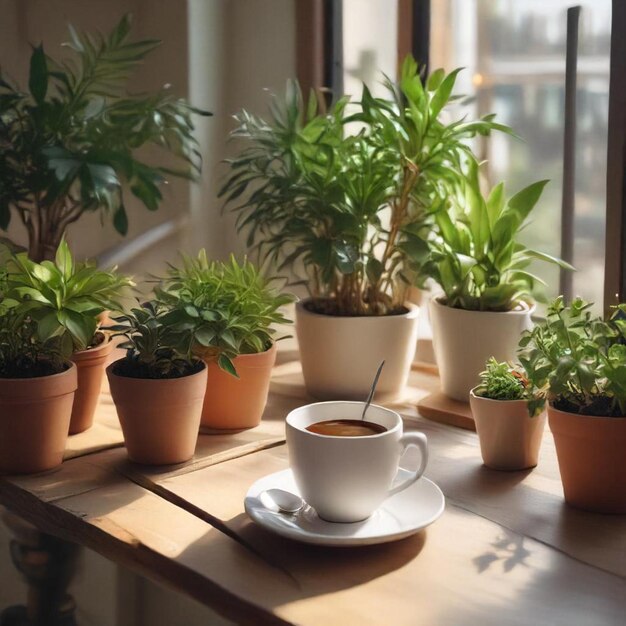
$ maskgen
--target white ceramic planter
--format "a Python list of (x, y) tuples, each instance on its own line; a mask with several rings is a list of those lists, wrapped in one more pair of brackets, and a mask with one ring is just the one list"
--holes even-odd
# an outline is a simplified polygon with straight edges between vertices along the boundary
[(405, 306), (409, 309), (406, 314), (377, 317), (341, 317), (316, 314), (306, 309), (306, 300), (296, 304), (296, 328), (304, 377), (307, 390), (310, 395), (319, 399), (363, 400), (367, 395), (380, 362), (384, 359), (385, 363), (377, 388), (376, 398), (377, 402), (388, 402), (396, 399), (400, 396), (407, 381), (416, 346), (419, 308), (409, 302)]
[(431, 299), (429, 311), (433, 334), (433, 347), (438, 367), (443, 392), (449, 397), (467, 403), (469, 391), (479, 384), (479, 375), (485, 368), (486, 361), (492, 356), (499, 361), (511, 361), (515, 359), (518, 342), (522, 332), (532, 327), (531, 315), (535, 308), (522, 303), (518, 310), (505, 312), (469, 311), (445, 306), (436, 299)]
[(515, 400), (511, 401), (495, 400), (476, 396), (473, 389), (470, 393), (470, 405), (479, 438), (482, 458), (485, 465), (491, 468), (501, 470), (521, 470), (536, 466), (546, 420), (546, 411), (534, 417), (529, 417), (528, 406), (526, 400)]

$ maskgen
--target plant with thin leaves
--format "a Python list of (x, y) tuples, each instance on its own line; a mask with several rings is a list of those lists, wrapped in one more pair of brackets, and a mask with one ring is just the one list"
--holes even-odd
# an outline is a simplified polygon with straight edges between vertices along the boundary
[(267, 351), (275, 341), (276, 326), (290, 323), (281, 310), (296, 299), (293, 295), (279, 292), (274, 279), (266, 277), (246, 258), (240, 263), (231, 255), (229, 262), (209, 261), (204, 249), (194, 258), (183, 255), (180, 267), (171, 265), (167, 276), (157, 293), (163, 301), (181, 305), (177, 309), (178, 320), (180, 324), (194, 328), (196, 343), (193, 352), (207, 361), (214, 360), (225, 371), (238, 376), (232, 360), (241, 354), (253, 354)]
[(527, 402), (530, 417), (536, 417), (545, 407), (545, 394), (540, 390), (535, 388), (522, 368), (506, 362), (499, 362), (492, 356), (486, 363), (486, 369), (480, 373), (480, 383), (475, 389), (475, 395), (483, 398), (501, 401), (510, 401), (523, 400)]
[[(162, 198), (160, 187), (167, 176), (194, 178), (200, 169), (201, 161), (194, 135), (193, 114), (209, 115), (172, 94), (167, 86), (155, 93), (126, 94), (124, 90), (129, 77), (160, 42), (156, 40), (133, 41), (129, 39), (131, 23), (130, 16), (125, 15), (109, 35), (76, 32), (70, 25), (70, 41), (64, 46), (72, 52), (71, 58), (56, 60), (46, 54), (42, 45), (33, 48), (30, 61), (29, 92), (24, 92), (11, 83), (4, 72), (0, 72), (0, 228), (7, 230), (13, 212), (20, 218), (28, 233), (29, 254), (33, 260), (51, 259), (67, 227), (87, 212), (99, 211), (102, 217), (111, 216), (116, 230), (124, 236), (129, 228), (124, 196), (126, 188), (151, 211), (156, 210)], [(175, 168), (147, 163), (139, 153), (141, 148), (153, 145), (181, 160), (184, 167)]]
[(54, 261), (33, 262), (25, 253), (9, 254), (6, 261), (3, 293), (5, 307), (11, 307), (19, 319), (32, 321), (36, 326), (38, 342), (44, 343), (57, 338), (63, 357), (68, 358), (73, 352), (87, 349), (97, 344), (98, 316), (106, 310), (119, 310), (122, 306), (122, 299), (129, 296), (133, 282), (127, 277), (119, 274), (114, 270), (100, 270), (91, 262), (78, 262), (73, 258), (66, 240), (62, 240), (56, 252)]
[(536, 388), (543, 388), (550, 402), (555, 408), (572, 413), (613, 417), (626, 416), (626, 304), (618, 305), (609, 319), (592, 316), (590, 309), (594, 305), (576, 297), (568, 306), (561, 296), (549, 305), (546, 319), (524, 333), (519, 343), (518, 357), (526, 372), (527, 377)]
[(184, 304), (164, 301), (157, 296), (153, 300), (145, 302), (124, 313), (113, 317), (115, 323), (107, 328), (116, 336), (123, 336), (126, 340), (118, 346), (126, 351), (126, 356), (115, 363), (114, 374), (132, 378), (157, 379), (165, 379), (178, 378), (196, 373), (203, 368), (202, 362), (196, 357), (194, 350), (197, 340), (195, 324), (191, 326), (180, 319), (180, 313), (184, 308)]
[(571, 270), (572, 266), (561, 260), (526, 246), (517, 239), (548, 181), (544, 180), (533, 183), (507, 199), (503, 182), (496, 185), (485, 198), (480, 189), (478, 165), (470, 160), (467, 167), (467, 173), (454, 198), (450, 211), (439, 211), (435, 217), (437, 228), (432, 235), (429, 254), (420, 265), (420, 271), (435, 281), (444, 291), (442, 302), (450, 307), (481, 311), (509, 311), (515, 309), (522, 301), (543, 300), (541, 289), (545, 282), (527, 270), (533, 261), (547, 262)]
[(339, 315), (385, 315), (401, 311), (408, 286), (420, 280), (414, 273), (428, 253), (428, 241), (434, 216), (445, 207), (449, 196), (462, 177), (464, 160), (474, 158), (465, 141), (475, 135), (509, 129), (494, 122), (491, 115), (474, 122), (459, 120), (445, 124), (441, 113), (450, 100), (458, 70), (447, 75), (438, 69), (423, 86), (415, 61), (407, 56), (397, 85), (388, 80), (389, 99), (374, 98), (364, 85), (360, 103), (351, 106), (345, 96), (326, 109), (317, 93), (311, 93), (306, 104), (297, 83), (289, 81), (284, 99), (272, 98), (268, 120), (243, 111), (236, 116), (238, 126), (231, 136), (245, 146), (237, 157), (228, 161), (230, 172), (218, 195), (238, 213), (238, 228), (248, 233), (248, 247), (257, 246), (261, 259), (270, 258), (280, 271), (288, 266), (307, 285), (315, 311)]

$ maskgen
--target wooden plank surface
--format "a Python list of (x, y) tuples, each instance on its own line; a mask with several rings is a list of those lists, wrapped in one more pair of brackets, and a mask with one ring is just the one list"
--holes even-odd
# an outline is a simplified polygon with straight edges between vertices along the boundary
[[(524, 472), (499, 472), (482, 467), (476, 434), (420, 418), (416, 403), (438, 389), (438, 380), (431, 372), (413, 371), (407, 396), (394, 407), (402, 413), (407, 429), (417, 428), (428, 434), (431, 453), (427, 475), (441, 486), (449, 502), (445, 515), (426, 531), (397, 543), (344, 550), (301, 545), (272, 535), (252, 523), (243, 512), (243, 499), (250, 485), (260, 477), (287, 467), (283, 417), (292, 409), (307, 401), (298, 367), (287, 361), (276, 368), (271, 397), (261, 426), (250, 431), (201, 434), (193, 461), (177, 466), (153, 469), (128, 462), (124, 448), (117, 448), (98, 430), (75, 446), (77, 456), (57, 470), (42, 475), (0, 478), (0, 502), (46, 531), (80, 543), (203, 602), (241, 624), (366, 624), (396, 624), (622, 624), (626, 608), (626, 517), (591, 515), (564, 505), (552, 438), (546, 431), (538, 468)], [(97, 423), (105, 431), (116, 427), (104, 392)]]

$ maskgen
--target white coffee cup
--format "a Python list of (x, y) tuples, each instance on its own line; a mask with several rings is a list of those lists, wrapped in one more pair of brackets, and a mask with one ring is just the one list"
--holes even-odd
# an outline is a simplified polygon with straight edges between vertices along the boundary
[[(421, 477), (426, 467), (428, 459), (427, 437), (417, 432), (403, 433), (403, 424), (399, 413), (376, 405), (369, 405), (365, 420), (384, 426), (388, 430), (378, 434), (352, 437), (324, 435), (308, 431), (307, 427), (318, 422), (330, 420), (360, 420), (364, 406), (363, 402), (332, 401), (312, 404), (300, 407), (289, 413), (286, 419), (286, 435), (290, 465), (297, 485), (304, 500), (313, 507), (321, 518), (333, 522), (354, 522), (366, 519), (390, 496), (405, 489)], [(391, 487), (398, 470), (400, 460), (409, 446), (418, 447), (422, 455), (419, 468), (397, 485)]]

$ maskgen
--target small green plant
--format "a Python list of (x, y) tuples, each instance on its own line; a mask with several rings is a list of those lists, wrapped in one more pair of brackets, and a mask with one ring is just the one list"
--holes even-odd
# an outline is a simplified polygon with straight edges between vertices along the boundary
[(14, 302), (3, 299), (0, 302), (0, 378), (29, 378), (50, 375), (62, 372), (67, 368), (67, 360), (69, 355), (63, 351), (59, 338), (53, 338), (46, 340), (41, 340), (37, 331), (37, 324), (30, 318), (19, 315), (15, 309)]
[(437, 227), (430, 242), (430, 252), (421, 267), (421, 272), (430, 277), (444, 290), (443, 302), (448, 306), (467, 310), (490, 311), (511, 311), (522, 301), (542, 297), (540, 289), (544, 282), (527, 270), (532, 261), (548, 262), (572, 270), (572, 266), (549, 255), (527, 247), (516, 239), (546, 185), (546, 180), (535, 182), (507, 199), (503, 183), (496, 185), (485, 198), (480, 191), (478, 166), (470, 160), (467, 170), (467, 175), (453, 200), (451, 211), (439, 211), (435, 217)]
[(118, 362), (115, 367), (115, 374), (126, 377), (150, 379), (166, 379), (183, 377), (201, 371), (203, 363), (196, 357), (193, 350), (199, 338), (196, 333), (196, 325), (191, 326), (180, 321), (180, 312), (184, 305), (166, 303), (157, 298), (133, 308), (128, 312), (114, 317), (115, 324), (108, 328), (117, 336), (124, 336), (125, 340), (119, 347), (126, 350), (126, 357)]
[(274, 340), (275, 326), (291, 322), (281, 313), (281, 308), (295, 300), (292, 295), (279, 293), (273, 285), (273, 281), (263, 276), (253, 264), (246, 260), (239, 264), (232, 255), (229, 262), (208, 261), (205, 250), (201, 250), (195, 259), (183, 255), (181, 267), (171, 266), (167, 277), (158, 292), (160, 298), (167, 302), (181, 305), (177, 308), (178, 322), (187, 326), (195, 326), (197, 344), (193, 351), (204, 359), (215, 359), (222, 369), (236, 376), (232, 359), (241, 354), (250, 354), (263, 352), (270, 348)]
[[(77, 33), (70, 25), (70, 40), (64, 47), (71, 52), (71, 58), (56, 60), (44, 53), (43, 44), (33, 48), (27, 92), (12, 84), (4, 73), (0, 73), (0, 229), (7, 230), (13, 213), (21, 220), (28, 234), (30, 258), (37, 261), (52, 258), (67, 227), (87, 212), (97, 211), (111, 218), (117, 231), (126, 235), (128, 224), (124, 196), (127, 189), (151, 211), (157, 209), (162, 197), (159, 187), (167, 176), (192, 178), (200, 170), (200, 157), (193, 134), (192, 114), (210, 115), (175, 97), (166, 87), (155, 93), (128, 95), (125, 91), (127, 80), (147, 56), (160, 42), (156, 40), (129, 41), (131, 20), (127, 14), (108, 35)], [(150, 144), (183, 160), (184, 166), (179, 169), (147, 163), (139, 151)]]
[(526, 388), (526, 379), (510, 364), (505, 362), (499, 363), (495, 358), (491, 357), (486, 364), (486, 370), (480, 373), (480, 378), (481, 382), (476, 391), (477, 395), (490, 399), (497, 400), (516, 400), (523, 399)]
[(404, 61), (398, 85), (387, 80), (388, 99), (374, 98), (365, 85), (355, 113), (348, 113), (348, 98), (339, 99), (326, 111), (313, 92), (306, 103), (297, 84), (289, 82), (284, 100), (273, 98), (270, 119), (262, 119), (242, 110), (236, 117), (238, 125), (232, 136), (245, 146), (236, 158), (228, 161), (231, 171), (219, 194), (238, 214), (238, 229), (248, 231), (248, 246), (257, 245), (261, 258), (269, 258), (281, 269), (290, 266), (309, 288), (312, 308), (321, 313), (352, 316), (402, 313), (407, 287), (417, 281), (415, 271), (428, 252), (428, 238), (435, 214), (444, 208), (453, 189), (461, 179), (464, 159), (475, 159), (465, 142), (469, 137), (509, 128), (495, 123), (490, 115), (476, 121), (455, 120), (449, 123), (443, 121), (442, 111), (451, 100), (458, 69), (448, 75), (437, 69), (424, 86), (416, 63), (410, 56)]
[(592, 316), (590, 310), (593, 305), (578, 297), (566, 306), (561, 295), (549, 306), (546, 319), (524, 334), (520, 340), (518, 357), (525, 370), (530, 381), (537, 388), (544, 388), (551, 403), (556, 409), (579, 414), (616, 417), (626, 415), (626, 304), (619, 304), (608, 320)]
[(493, 356), (487, 362), (485, 371), (480, 373), (480, 383), (476, 389), (476, 395), (488, 399), (503, 401), (526, 400), (529, 408), (529, 415), (533, 417), (539, 414), (545, 406), (545, 395), (533, 386), (523, 369), (506, 362), (499, 363)]
[(3, 293), (18, 320), (29, 320), (36, 325), (38, 340), (44, 344), (54, 338), (58, 339), (62, 355), (68, 357), (74, 352), (92, 347), (97, 343), (98, 315), (107, 310), (119, 310), (122, 306), (120, 300), (129, 290), (133, 283), (130, 279), (111, 270), (99, 270), (92, 262), (75, 262), (66, 241), (62, 240), (56, 252), (55, 260), (37, 263), (28, 258), (27, 253), (9, 254), (6, 261)]

